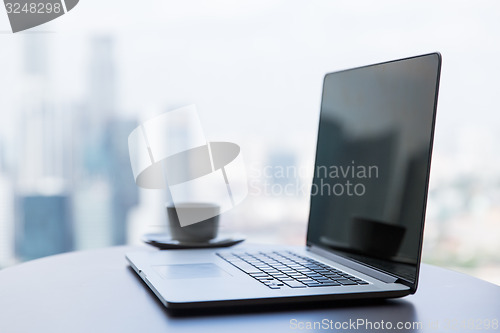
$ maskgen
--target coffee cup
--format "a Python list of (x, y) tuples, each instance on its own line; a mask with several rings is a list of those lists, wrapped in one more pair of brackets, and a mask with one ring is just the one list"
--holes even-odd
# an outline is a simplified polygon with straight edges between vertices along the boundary
[[(166, 206), (169, 227), (171, 238), (180, 242), (207, 242), (217, 237), (219, 222), (220, 205), (208, 203), (179, 203), (174, 205), (170, 204)], [(179, 216), (190, 216), (213, 216), (211, 217), (196, 223), (185, 226), (181, 226), (179, 219)]]

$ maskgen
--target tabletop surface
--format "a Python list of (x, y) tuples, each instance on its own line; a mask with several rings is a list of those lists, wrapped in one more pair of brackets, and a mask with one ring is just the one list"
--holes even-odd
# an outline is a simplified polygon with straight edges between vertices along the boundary
[(124, 253), (140, 249), (152, 250), (145, 247), (116, 247), (104, 249), (69, 253), (36, 260), (5, 269), (0, 271), (0, 332), (10, 333), (21, 332), (241, 332), (309, 332), (316, 331), (345, 332), (384, 332), (391, 328), (396, 331), (397, 325), (406, 325), (404, 332), (499, 332), (500, 308), (500, 287), (490, 283), (456, 272), (428, 265), (422, 265), (418, 290), (416, 294), (402, 298), (369, 304), (363, 302), (335, 304), (327, 307), (274, 309), (256, 309), (252, 311), (199, 313), (186, 316), (175, 316), (168, 312), (126, 263)]

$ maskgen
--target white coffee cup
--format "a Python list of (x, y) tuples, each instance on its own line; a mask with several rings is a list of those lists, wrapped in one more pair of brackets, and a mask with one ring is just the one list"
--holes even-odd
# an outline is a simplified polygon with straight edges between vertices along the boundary
[[(217, 237), (219, 221), (220, 206), (210, 203), (198, 203), (189, 203), (167, 204), (166, 209), (169, 225), (170, 232), (172, 239), (182, 242), (206, 242)], [(214, 216), (212, 217), (190, 225), (182, 227), (179, 221), (178, 215), (187, 216), (185, 215), (198, 216)]]

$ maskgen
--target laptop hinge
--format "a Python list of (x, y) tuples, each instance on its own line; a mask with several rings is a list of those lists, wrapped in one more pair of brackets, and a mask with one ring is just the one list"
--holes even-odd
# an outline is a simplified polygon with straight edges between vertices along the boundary
[(374, 269), (353, 261), (337, 255), (316, 246), (312, 245), (307, 249), (314, 253), (341, 264), (352, 269), (354, 269), (362, 273), (386, 283), (394, 283), (399, 279), (393, 276)]

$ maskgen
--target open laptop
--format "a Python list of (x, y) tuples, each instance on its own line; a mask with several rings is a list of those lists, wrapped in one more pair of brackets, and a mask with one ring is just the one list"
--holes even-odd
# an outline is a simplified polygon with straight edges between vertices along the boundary
[(348, 299), (401, 297), (416, 292), (420, 261), (441, 62), (441, 54), (433, 53), (327, 74), (324, 79), (315, 165), (311, 195), (306, 247), (268, 246), (241, 246), (225, 249), (202, 249), (155, 251), (145, 251), (126, 254), (130, 265), (167, 308), (184, 309), (227, 306), (286, 303)]

